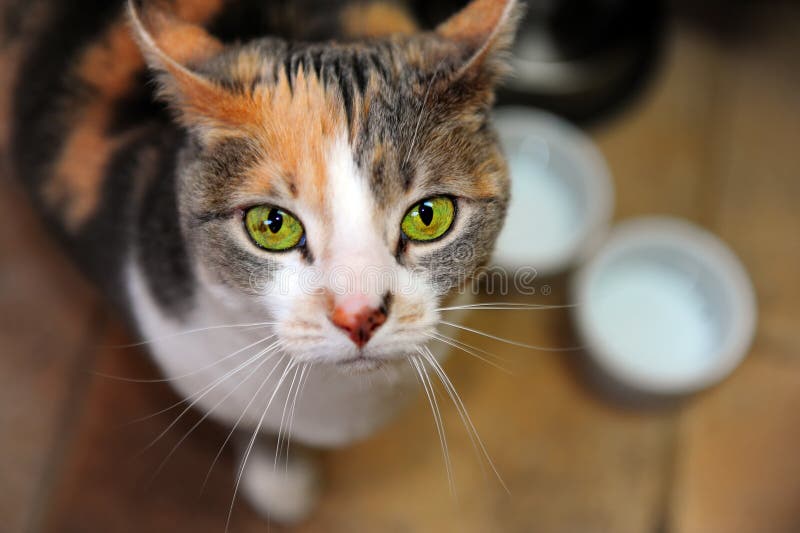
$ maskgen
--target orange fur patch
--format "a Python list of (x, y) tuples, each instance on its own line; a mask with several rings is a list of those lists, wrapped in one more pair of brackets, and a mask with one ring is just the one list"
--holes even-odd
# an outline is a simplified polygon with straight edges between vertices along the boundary
[[(252, 125), (258, 109), (248, 96), (232, 93), (212, 81), (193, 72), (188, 65), (207, 61), (224, 49), (223, 45), (200, 26), (182, 20), (156, 6), (151, 6), (142, 13), (134, 13), (134, 26), (139, 35), (142, 47), (151, 65), (168, 74), (162, 78), (161, 94), (169, 100), (177, 110), (181, 111), (181, 119), (184, 125), (199, 131), (207, 143), (222, 135), (231, 133), (231, 129)], [(232, 75), (255, 76), (259, 62), (251, 55), (244, 54)], [(197, 17), (195, 11), (186, 14)]]
[(60, 158), (54, 170), (52, 179), (45, 184), (43, 196), (48, 203), (63, 214), (66, 227), (70, 231), (77, 231), (96, 209), (99, 202), (105, 167), (119, 143), (119, 139), (109, 139), (104, 133), (105, 125), (108, 119), (108, 111), (104, 106), (94, 105), (84, 113), (82, 122), (70, 133)]
[[(70, 133), (55, 168), (52, 178), (44, 186), (44, 197), (52, 207), (64, 214), (65, 224), (70, 231), (78, 231), (97, 209), (106, 167), (115, 150), (125, 141), (126, 137), (109, 138), (106, 131), (113, 115), (113, 108), (117, 100), (129, 92), (137, 81), (138, 74), (144, 66), (144, 60), (131, 32), (126, 19), (120, 19), (111, 25), (99, 41), (86, 49), (77, 63), (76, 72), (80, 79), (93, 89), (91, 99), (81, 111), (80, 121)], [(209, 20), (223, 5), (222, 0), (177, 0), (172, 4), (176, 14), (186, 21), (200, 23)], [(166, 34), (167, 45), (176, 43), (186, 49), (208, 34), (187, 23), (179, 23), (177, 29)], [(210, 46), (207, 41), (197, 49), (207, 54)], [(210, 97), (205, 94), (201, 101), (207, 101)]]
[(286, 186), (294, 185), (298, 195), (321, 210), (324, 209), (327, 180), (326, 159), (330, 148), (336, 139), (347, 136), (347, 120), (338, 95), (327, 92), (314, 73), (307, 74), (301, 69), (294, 80), (292, 90), (283, 70), (276, 85), (258, 90), (255, 99), (263, 106), (260, 112), (261, 120), (257, 131), (252, 132), (253, 136), (269, 155), (261, 167), (256, 169), (242, 192), (246, 195), (258, 195), (269, 189), (275, 180), (299, 177)]
[(368, 3), (354, 3), (346, 8), (341, 15), (341, 21), (345, 35), (355, 38), (370, 38), (381, 37), (396, 34), (411, 34), (418, 30), (412, 16), (402, 6), (384, 1), (376, 1)]
[(258, 125), (260, 105), (247, 95), (238, 95), (227, 91), (223, 88), (186, 70), (174, 70), (170, 69), (174, 86), (167, 87), (164, 91), (182, 113), (181, 120), (188, 128), (199, 128), (207, 145), (221, 136), (233, 134), (238, 129)]
[(510, 6), (514, 0), (473, 0), (470, 4), (437, 28), (437, 33), (445, 37), (458, 41), (462, 41), (474, 44), (480, 44), (492, 36), (507, 14)]
[[(467, 46), (471, 53), (469, 60), (463, 64), (457, 75), (458, 76), (482, 66), (498, 50), (510, 48), (520, 11), (518, 0), (473, 0), (468, 6), (437, 28), (437, 33), (453, 41)], [(499, 76), (507, 72), (507, 65), (502, 61), (495, 61), (488, 71), (493, 84)]]
[(476, 171), (476, 175), (483, 177), (477, 184), (476, 198), (494, 198), (503, 195), (504, 191), (508, 190), (508, 171), (506, 162), (499, 152), (495, 152), (493, 157), (489, 158), (480, 165)]
[(247, 84), (262, 77), (266, 74), (266, 64), (265, 59), (259, 51), (252, 49), (246, 49), (239, 53), (234, 64), (230, 66), (229, 72), (231, 78)]
[(77, 66), (77, 74), (87, 84), (100, 93), (99, 98), (111, 99), (120, 97), (131, 89), (134, 76), (143, 68), (144, 64), (141, 54), (131, 36), (126, 23), (119, 21), (110, 28), (100, 42), (87, 49)]
[(166, 12), (155, 9), (149, 9), (142, 16), (143, 23), (159, 50), (170, 59), (178, 64), (185, 65), (195, 62), (201, 62), (210, 58), (221, 51), (223, 47), (219, 41), (210, 35), (201, 27), (194, 24), (189, 21), (177, 18)]

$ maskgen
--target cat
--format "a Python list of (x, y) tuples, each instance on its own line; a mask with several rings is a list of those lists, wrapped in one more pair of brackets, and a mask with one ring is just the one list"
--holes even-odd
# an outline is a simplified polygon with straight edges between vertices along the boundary
[(235, 430), (246, 430), (238, 444), (242, 459), (237, 488), (258, 511), (280, 522), (297, 522), (312, 512), (319, 490), (311, 456), (295, 443), (314, 448), (345, 446), (374, 432), (405, 404), (423, 365), (436, 366), (443, 354), (428, 347), (439, 324), (439, 308), (465, 279), (488, 261), (509, 201), (509, 173), (490, 119), (496, 83), (507, 70), (506, 59), (521, 9), (516, 0), (474, 0), (432, 31), (421, 31), (404, 5), (386, 0), (355, 2), (186, 0), (127, 2), (33, 0), (6, 4), (1, 59), (6, 74), (0, 140), (16, 177), (25, 184), (49, 228), (136, 328), (162, 372), (187, 403)]

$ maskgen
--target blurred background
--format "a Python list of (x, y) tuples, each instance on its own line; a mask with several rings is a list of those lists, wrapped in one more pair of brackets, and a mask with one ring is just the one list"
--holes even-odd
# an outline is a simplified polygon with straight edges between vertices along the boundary
[[(508, 495), (490, 475), (485, 476), (455, 410), (444, 410), (457, 492), (450, 494), (431, 412), (422, 395), (396, 422), (361, 445), (323, 455), (327, 489), (318, 513), (295, 532), (428, 532), (797, 533), (800, 527), (800, 246), (800, 3), (767, 1), (531, 0), (514, 57), (516, 75), (500, 94), (500, 105), (523, 105), (548, 110), (583, 126), (607, 159), (616, 187), (615, 220), (650, 214), (676, 214), (716, 233), (734, 250), (750, 273), (759, 301), (759, 324), (750, 354), (728, 379), (711, 389), (666, 405), (619, 403), (592, 384), (580, 353), (525, 350), (465, 333), (461, 339), (505, 359), (509, 375), (464, 354), (455, 354), (445, 365), (510, 491)], [(176, 397), (163, 385), (118, 383), (95, 374), (158, 378), (143, 351), (108, 348), (131, 341), (123, 326), (54, 245), (17, 186), (3, 173), (0, 189), (0, 532), (223, 531), (233, 485), (234, 458), (226, 452), (202, 492), (203, 478), (227, 432), (209, 423), (193, 432), (154, 481), (149, 481), (159, 464), (197, 419), (187, 418), (144, 455), (137, 454), (172, 421), (175, 412), (125, 424), (174, 404)], [(523, 342), (556, 348), (577, 344), (568, 309), (481, 312), (470, 314), (464, 325)], [(558, 304), (568, 302), (568, 273), (542, 281), (548, 294), (504, 297), (506, 301)], [(268, 527), (241, 501), (234, 510), (231, 531), (265, 531)], [(463, 3), (419, 1), (415, 9), (430, 27)]]

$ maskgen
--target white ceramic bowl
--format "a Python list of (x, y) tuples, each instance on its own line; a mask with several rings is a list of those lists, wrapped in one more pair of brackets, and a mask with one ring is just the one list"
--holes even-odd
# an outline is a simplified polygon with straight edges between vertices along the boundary
[(750, 280), (740, 262), (724, 243), (708, 232), (685, 221), (663, 217), (649, 217), (624, 222), (613, 229), (607, 241), (573, 278), (574, 318), (588, 354), (607, 377), (637, 391), (662, 395), (676, 395), (692, 393), (721, 381), (738, 365), (748, 352), (756, 327), (756, 300)]
[(613, 187), (605, 160), (589, 138), (576, 127), (553, 115), (523, 107), (506, 107), (496, 110), (495, 123), (511, 169), (512, 195), (506, 224), (498, 240), (494, 258), (495, 264), (508, 268), (533, 267), (542, 275), (558, 274), (589, 255), (605, 235), (613, 211)]

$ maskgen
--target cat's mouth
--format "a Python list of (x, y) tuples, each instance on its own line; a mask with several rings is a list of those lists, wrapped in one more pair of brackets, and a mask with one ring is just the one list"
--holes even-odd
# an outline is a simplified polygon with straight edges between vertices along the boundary
[(383, 360), (359, 354), (358, 356), (340, 361), (336, 363), (337, 366), (345, 369), (350, 372), (365, 373), (375, 371), (383, 367), (385, 363)]

